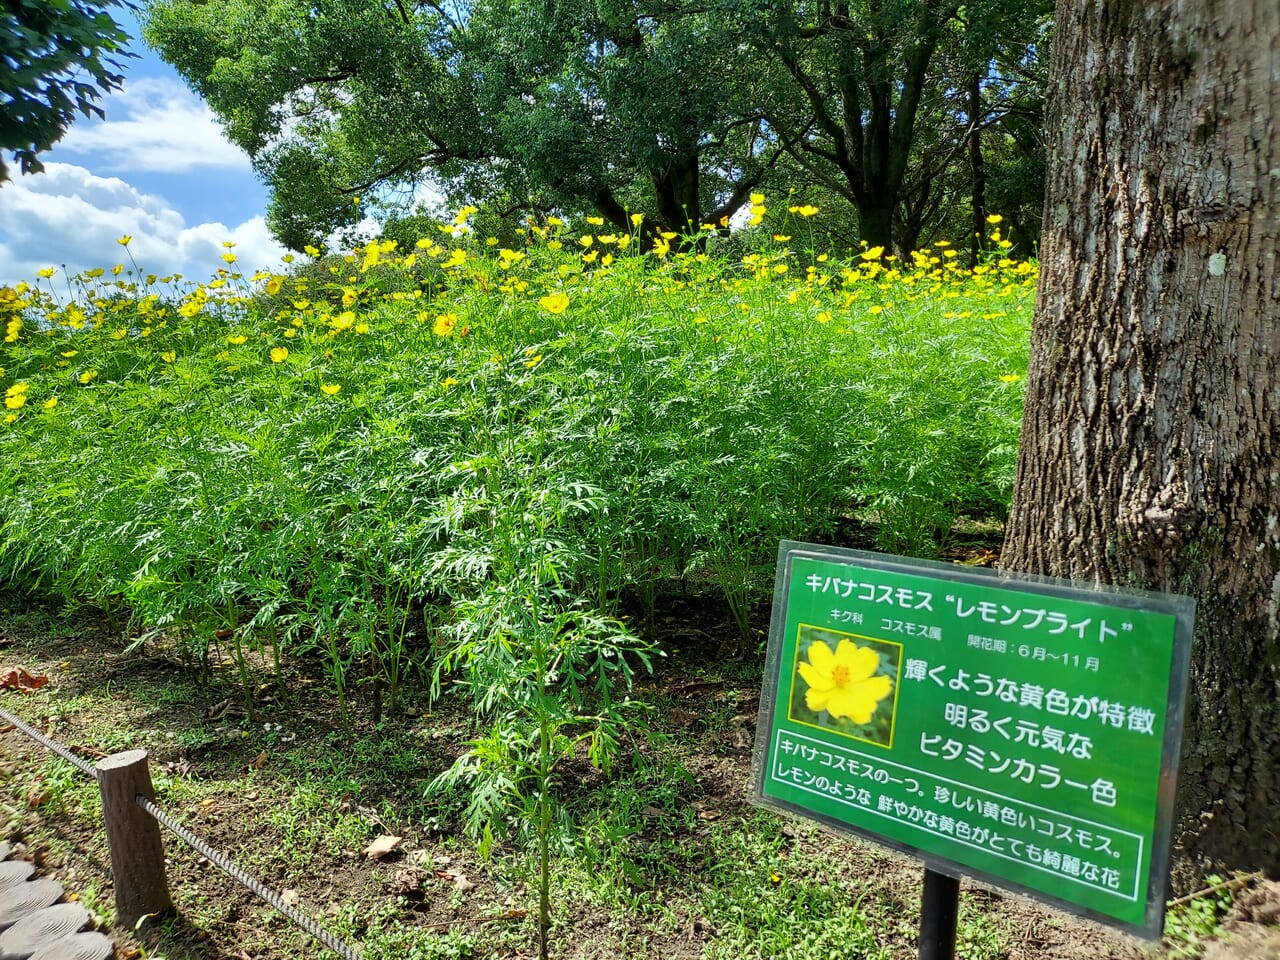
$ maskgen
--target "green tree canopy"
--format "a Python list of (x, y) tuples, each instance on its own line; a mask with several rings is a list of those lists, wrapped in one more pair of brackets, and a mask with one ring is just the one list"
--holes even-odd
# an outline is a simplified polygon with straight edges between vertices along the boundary
[(44, 168), (37, 155), (49, 149), (63, 136), (77, 114), (104, 116), (96, 102), (102, 94), (121, 87), (120, 59), (134, 56), (122, 50), (129, 37), (108, 14), (109, 7), (122, 5), (122, 0), (0, 0), (0, 184), (9, 178), (2, 152), (9, 151), (23, 174), (39, 172)]
[(282, 240), (295, 248), (362, 215), (350, 198), (374, 192), (384, 198), (397, 189), (402, 199), (430, 181), (476, 197), (494, 194), (528, 197), (532, 203), (592, 209), (621, 227), (631, 206), (655, 214), (653, 227), (680, 231), (729, 216), (745, 203), (782, 150), (758, 107), (774, 78), (765, 62), (752, 62), (731, 19), (709, 13), (707, 4), (670, 0), (645, 14), (632, 0), (475, 0), (467, 2), (353, 2), (349, 0), (152, 0), (145, 13), (145, 36), (204, 97), (274, 190), (269, 221)]
[[(959, 188), (956, 177), (970, 167), (965, 151), (971, 136), (999, 123), (1008, 112), (1008, 88), (1039, 79), (1026, 71), (1012, 72), (1007, 67), (1035, 59), (1035, 45), (1044, 39), (1043, 25), (1053, 9), (1050, 0), (837, 0), (760, 0), (760, 15), (751, 19), (751, 42), (785, 69), (802, 101), (780, 100), (765, 113), (796, 162), (816, 181), (854, 206), (861, 238), (869, 244), (913, 249), (926, 227), (944, 218)], [(964, 94), (976, 86), (979, 96), (971, 100)]]
[(976, 119), (960, 92), (1009, 49), (1025, 48), (1044, 0), (856, 0), (184, 0), (147, 0), (145, 37), (204, 97), (274, 191), (268, 220), (282, 241), (296, 249), (365, 215), (352, 197), (370, 197), (403, 213), (427, 185), (453, 199), (594, 212), (623, 229), (631, 209), (647, 212), (645, 230), (686, 233), (733, 216), (782, 164), (852, 205), (862, 240), (888, 246), (893, 230), (913, 241), (927, 220), (943, 217), (965, 159), (966, 131), (993, 124), (1001, 111), (988, 102)]

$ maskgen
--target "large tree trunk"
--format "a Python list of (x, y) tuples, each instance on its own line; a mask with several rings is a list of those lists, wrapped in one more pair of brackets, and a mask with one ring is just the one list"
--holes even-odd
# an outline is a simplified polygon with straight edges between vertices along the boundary
[(1003, 558), (1009, 568), (1193, 594), (1198, 606), (1180, 785), (1175, 878), (1185, 882), (1211, 864), (1280, 871), (1280, 640), (1280, 262), (1280, 5), (1273, 0), (1058, 0), (1048, 124), (1050, 151), (1039, 291), (1015, 497)]

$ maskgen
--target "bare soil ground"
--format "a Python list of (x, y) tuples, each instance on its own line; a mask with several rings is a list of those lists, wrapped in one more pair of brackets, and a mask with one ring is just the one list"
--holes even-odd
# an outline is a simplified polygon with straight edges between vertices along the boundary
[[(406, 711), (375, 726), (359, 701), (350, 732), (343, 730), (328, 686), (303, 671), (290, 673), (287, 689), (261, 686), (252, 719), (244, 715), (230, 669), (220, 667), (201, 684), (164, 642), (122, 654), (127, 641), (96, 615), (65, 616), (15, 600), (0, 603), (0, 664), (50, 678), (47, 686), (32, 694), (3, 693), (0, 704), (89, 759), (136, 746), (149, 750), (162, 806), (204, 839), (374, 957), (514, 957), (534, 955), (528, 858), (506, 845), (486, 859), (458, 833), (458, 811), (424, 802), (421, 786), (450, 764), (473, 731), (470, 717), (411, 693)], [(688, 776), (635, 789), (664, 799), (638, 805), (631, 832), (616, 840), (595, 837), (596, 861), (557, 882), (553, 956), (583, 958), (630, 955), (679, 958), (711, 957), (735, 923), (722, 905), (789, 896), (789, 906), (839, 886), (871, 917), (877, 956), (915, 957), (921, 865), (868, 843), (778, 819), (747, 804), (746, 795), (760, 677), (757, 655), (715, 641), (731, 633), (726, 610), (702, 597), (666, 599), (655, 627), (669, 656), (640, 690)], [(1221, 929), (1154, 946), (1021, 898), (965, 883), (959, 956), (972, 960), (1058, 960), (1208, 957), (1217, 960), (1280, 959), (1280, 884), (1258, 880), (1238, 884)], [(46, 875), (55, 877), (106, 920), (114, 914), (110, 865), (90, 783), (21, 732), (0, 734), (0, 827)], [(178, 914), (145, 922), (136, 931), (112, 929), (121, 956), (197, 960), (275, 960), (332, 955), (175, 838), (166, 835), (169, 880)], [(729, 867), (728, 849), (764, 850), (755, 892), (711, 894)], [(620, 787), (583, 763), (564, 778), (586, 809)], [(390, 854), (376, 859), (363, 852), (378, 835), (400, 837)], [(411, 946), (429, 933), (435, 947)]]

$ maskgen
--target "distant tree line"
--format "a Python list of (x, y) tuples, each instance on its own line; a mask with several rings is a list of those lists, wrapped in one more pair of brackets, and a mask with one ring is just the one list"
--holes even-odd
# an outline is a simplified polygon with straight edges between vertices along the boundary
[(822, 208), (827, 242), (913, 249), (944, 235), (953, 240), (982, 233), (987, 211), (1001, 212), (1014, 239), (1030, 244), (1038, 238), (1044, 175), (1042, 120), (1053, 5), (1045, 0), (375, 0), (147, 0), (142, 11), (145, 38), (203, 96), (271, 189), (269, 224), (283, 243), (296, 249), (375, 212), (383, 220), (413, 215), (425, 195), (456, 205), (471, 201), (499, 219), (555, 211), (599, 216), (617, 229), (628, 229), (630, 211), (645, 211), (644, 230), (687, 233), (729, 222), (759, 191), (784, 201), (791, 189)]

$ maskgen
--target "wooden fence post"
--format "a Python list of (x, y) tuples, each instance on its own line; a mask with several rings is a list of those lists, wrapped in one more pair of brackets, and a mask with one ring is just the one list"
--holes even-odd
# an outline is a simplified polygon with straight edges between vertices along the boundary
[(118, 923), (131, 929), (142, 916), (173, 910), (167, 883), (159, 824), (134, 801), (139, 794), (153, 801), (155, 796), (147, 762), (147, 751), (139, 749), (115, 754), (102, 760), (96, 765), (110, 852)]

